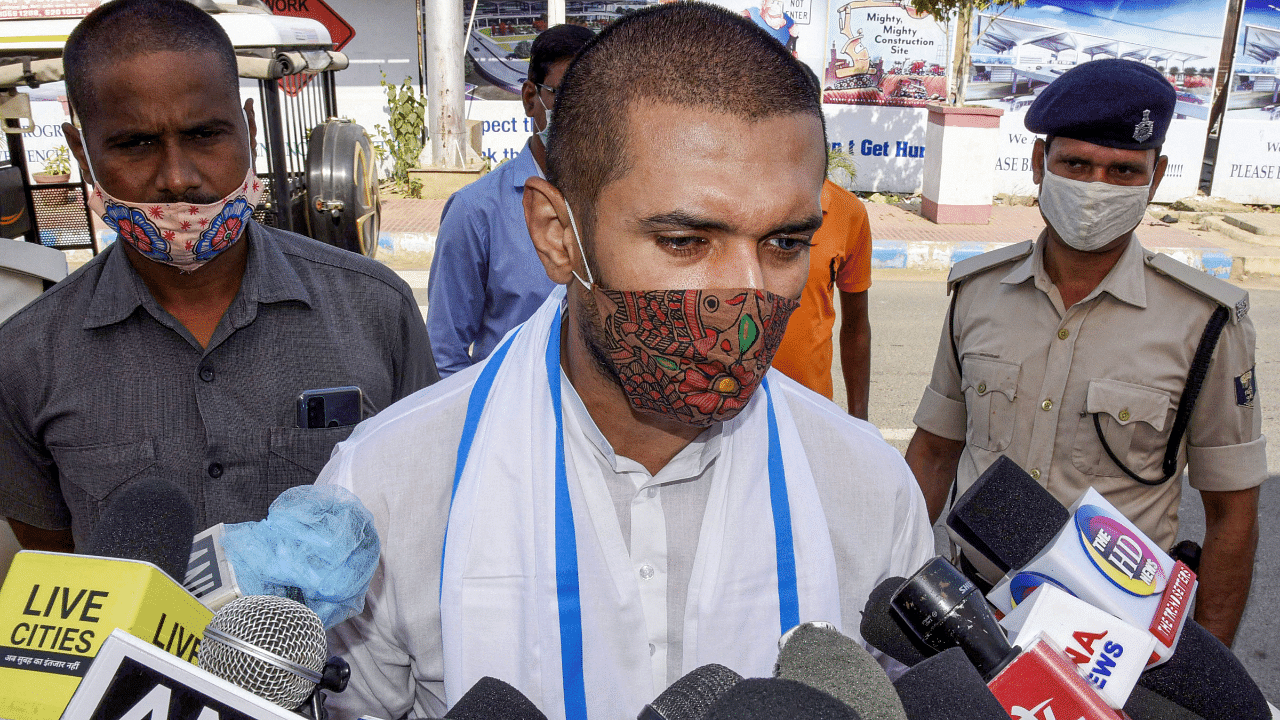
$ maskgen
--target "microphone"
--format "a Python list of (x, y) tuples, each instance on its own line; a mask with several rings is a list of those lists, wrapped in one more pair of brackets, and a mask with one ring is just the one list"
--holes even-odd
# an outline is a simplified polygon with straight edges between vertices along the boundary
[(704, 716), (705, 720), (794, 720), (799, 717), (808, 720), (862, 720), (857, 712), (828, 694), (797, 681), (774, 678), (744, 679), (729, 689), (715, 701)]
[(297, 709), (311, 697), (316, 705), (318, 686), (338, 692), (344, 690), (350, 669), (338, 658), (326, 665), (326, 641), (324, 627), (317, 615), (299, 602), (275, 596), (247, 596), (227, 604), (213, 618), (205, 629), (205, 642), (199, 656), (199, 666), (213, 674), (289, 710)]
[(716, 700), (743, 680), (738, 673), (722, 665), (712, 663), (696, 668), (679, 679), (664, 691), (651, 703), (646, 705), (639, 714), (637, 720), (698, 720), (704, 717)]
[(473, 685), (445, 715), (448, 720), (547, 720), (545, 715), (519, 690), (507, 683), (495, 678), (486, 676)]
[(82, 550), (110, 557), (28, 551), (17, 553), (0, 590), (0, 636), (6, 643), (0, 651), (0, 717), (58, 718), (110, 633), (119, 628), (191, 664), (198, 652), (204, 627), (213, 615), (173, 580), (175, 550), (184, 557), (189, 550), (193, 511), (183, 491), (161, 481), (140, 481), (122, 489), (104, 511)]
[(1033, 590), (1046, 582), (1052, 582), (1083, 600), (1140, 628), (1147, 628), (1157, 641), (1147, 665), (1162, 663), (1173, 653), (1196, 590), (1196, 575), (1186, 566), (1155, 547), (1139, 529), (1091, 487), (1069, 509), (1071, 519), (1059, 532), (1052, 542), (1019, 570), (1011, 572), (992, 589), (986, 598), (1002, 613), (1008, 613)]
[(956, 647), (945, 650), (914, 665), (893, 683), (908, 720), (1008, 720), (1009, 716), (960, 648)]
[(1132, 720), (1205, 720), (1201, 716), (1154, 692), (1138, 685), (1130, 695), (1123, 709), (1126, 715)]
[(938, 652), (954, 647), (960, 647), (983, 677), (990, 680), (1017, 656), (1019, 649), (1011, 647), (975, 584), (942, 557), (936, 557), (925, 563), (890, 599), (891, 608), (925, 645)]
[(863, 611), (859, 629), (864, 640), (872, 647), (908, 667), (914, 666), (935, 652), (923, 645), (914, 634), (906, 629), (890, 606), (890, 599), (906, 582), (906, 578), (890, 577), (883, 581), (872, 590)]
[(1070, 514), (1057, 499), (1007, 456), (1001, 454), (955, 502), (945, 522), (957, 544), (966, 551), (965, 555), (986, 582), (994, 583), (1011, 570), (1023, 567), (1054, 538), (1070, 518)]
[(931, 560), (912, 576), (890, 600), (891, 608), (928, 646), (939, 652), (958, 646), (987, 683), (988, 688), (1012, 718), (1033, 717), (1041, 708), (1050, 708), (1055, 715), (1090, 720), (1114, 720), (1115, 714), (1056, 646), (1041, 633), (1022, 650), (1017, 646), (1011, 646), (974, 584), (952, 565), (940, 557)]
[(1044, 583), (1000, 621), (1001, 626), (1012, 633), (1013, 641), (1019, 645), (1027, 645), (1042, 633), (1060, 647), (1113, 710), (1123, 708), (1157, 641), (1151, 634), (1081, 600), (1052, 584)]
[(370, 511), (349, 490), (336, 486), (303, 485), (284, 490), (273, 502), (264, 521), (215, 526), (195, 537), (186, 567), (187, 584), (211, 609), (242, 595), (271, 595), (290, 597), (300, 592), (301, 600), (319, 616), (327, 629), (360, 612), (380, 554), (380, 543)]
[(1193, 620), (1187, 620), (1177, 649), (1166, 663), (1146, 671), (1138, 680), (1138, 686), (1147, 689), (1208, 720), (1269, 720), (1271, 712), (1259, 688), (1233, 653), (1214, 636)]
[(185, 576), (195, 525), (195, 510), (189, 497), (182, 489), (171, 483), (160, 479), (142, 479), (128, 485), (116, 493), (116, 498), (106, 506), (83, 548), (77, 554), (143, 561), (157, 566), (171, 578), (179, 580)]
[(865, 720), (906, 720), (907, 716), (888, 676), (872, 656), (852, 639), (844, 635), (828, 623), (813, 622), (801, 624), (789, 631), (780, 640), (780, 650), (774, 674), (777, 678), (800, 681), (815, 689), (823, 691), (852, 708)]

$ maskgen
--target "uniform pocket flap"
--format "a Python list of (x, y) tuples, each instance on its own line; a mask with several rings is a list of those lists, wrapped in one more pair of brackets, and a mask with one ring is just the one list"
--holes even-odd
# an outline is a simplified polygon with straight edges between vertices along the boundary
[(356, 426), (344, 426), (328, 428), (270, 428), (269, 446), (272, 453), (317, 475), (327, 463), (336, 444), (346, 439)]
[(963, 391), (972, 387), (979, 396), (994, 392), (1002, 393), (1009, 401), (1015, 400), (1021, 365), (1012, 362), (987, 358), (967, 357), (962, 359), (963, 367)]
[(1091, 413), (1103, 413), (1109, 415), (1122, 426), (1138, 421), (1148, 424), (1158, 431), (1163, 431), (1172, 402), (1167, 393), (1153, 388), (1110, 379), (1096, 379), (1090, 381), (1086, 401), (1086, 412)]
[(49, 446), (49, 450), (57, 467), (60, 480), (75, 485), (97, 501), (101, 501), (122, 484), (142, 472), (155, 463), (154, 441), (150, 438), (139, 441), (129, 441), (87, 446), (69, 447)]

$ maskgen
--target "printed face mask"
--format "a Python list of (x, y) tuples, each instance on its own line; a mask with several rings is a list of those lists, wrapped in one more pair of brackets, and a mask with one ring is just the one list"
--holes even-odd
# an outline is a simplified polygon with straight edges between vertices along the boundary
[[(263, 183), (256, 177), (251, 156), (244, 183), (220, 200), (206, 205), (181, 202), (137, 203), (121, 200), (109, 195), (98, 182), (88, 197), (88, 206), (124, 241), (150, 260), (175, 267), (187, 273), (193, 272), (230, 247), (239, 240), (263, 193)], [(86, 146), (85, 153), (90, 172), (96, 178)]]
[(1049, 223), (1067, 245), (1078, 250), (1087, 252), (1099, 250), (1133, 229), (1140, 223), (1146, 210), (1151, 183), (1141, 186), (1123, 186), (1100, 182), (1085, 182), (1062, 177), (1049, 172), (1046, 150), (1044, 175), (1041, 183), (1039, 200), (1041, 211)]
[[(594, 353), (619, 382), (631, 406), (637, 411), (657, 415), (694, 427), (703, 427), (735, 417), (746, 405), (766, 374), (783, 336), (789, 316), (800, 304), (794, 300), (755, 288), (687, 290), (627, 291), (608, 290), (583, 282), (574, 271), (574, 277), (588, 289), (593, 301), (584, 309), (598, 313), (598, 323), (590, 322), (587, 331)], [(570, 209), (569, 216), (577, 238), (576, 222)]]

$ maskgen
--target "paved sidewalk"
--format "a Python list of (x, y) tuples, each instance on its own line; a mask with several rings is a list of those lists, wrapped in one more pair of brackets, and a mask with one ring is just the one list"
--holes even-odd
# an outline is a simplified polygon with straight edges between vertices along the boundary
[[(873, 236), (873, 267), (944, 270), (960, 260), (1013, 243), (1035, 238), (1044, 226), (1038, 210), (1034, 207), (994, 205), (990, 222), (985, 225), (938, 225), (919, 216), (918, 204), (888, 204), (867, 202)], [(378, 258), (393, 267), (409, 269), (429, 267), (444, 201), (397, 199), (383, 200)], [(1220, 247), (1216, 241), (1207, 240), (1179, 227), (1158, 222), (1149, 216), (1139, 231), (1144, 245), (1218, 277), (1230, 277), (1234, 255)]]

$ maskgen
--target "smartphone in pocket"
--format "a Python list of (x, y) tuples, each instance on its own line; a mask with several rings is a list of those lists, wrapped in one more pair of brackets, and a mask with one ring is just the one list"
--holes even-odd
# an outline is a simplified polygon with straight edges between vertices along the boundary
[(306, 390), (300, 394), (297, 400), (297, 428), (321, 428), (353, 426), (359, 423), (363, 418), (363, 393), (359, 387), (351, 386)]

